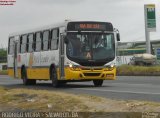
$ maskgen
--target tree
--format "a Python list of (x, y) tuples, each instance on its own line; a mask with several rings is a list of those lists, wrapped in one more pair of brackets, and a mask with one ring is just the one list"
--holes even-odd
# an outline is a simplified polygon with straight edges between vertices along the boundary
[(0, 49), (0, 63), (6, 63), (7, 61), (7, 50), (3, 49)]

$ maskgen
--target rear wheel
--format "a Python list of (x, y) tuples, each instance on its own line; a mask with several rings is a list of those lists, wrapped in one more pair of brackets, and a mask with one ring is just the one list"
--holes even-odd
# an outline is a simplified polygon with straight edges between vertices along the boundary
[(55, 68), (53, 68), (51, 72), (51, 76), (52, 84), (53, 87), (58, 87), (60, 83), (57, 78), (57, 72)]
[(29, 80), (27, 77), (27, 73), (25, 67), (22, 71), (22, 75), (21, 73), (23, 82), (24, 85), (35, 85), (36, 84), (36, 80)]
[(94, 86), (97, 87), (102, 86), (103, 82), (103, 80), (93, 80)]

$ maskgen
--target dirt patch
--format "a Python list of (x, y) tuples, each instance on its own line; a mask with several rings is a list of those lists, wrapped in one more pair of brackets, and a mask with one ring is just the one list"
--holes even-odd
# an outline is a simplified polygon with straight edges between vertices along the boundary
[(79, 95), (69, 94), (62, 92), (58, 92), (42, 90), (21, 89), (8, 89), (0, 88), (1, 95), (0, 98), (0, 111), (15, 111), (19, 112), (23, 111), (42, 111), (49, 112), (62, 111), (87, 112), (137, 112), (159, 112), (160, 110), (160, 103), (156, 102), (140, 101), (134, 101), (118, 100), (120, 101), (109, 99), (87, 95)]
[(89, 111), (100, 112), (144, 112), (148, 111), (153, 112), (159, 112), (160, 110), (160, 103), (156, 102), (143, 101), (129, 100), (114, 100), (98, 97), (93, 96), (95, 97), (93, 97), (86, 95), (82, 97), (79, 97), (85, 102), (83, 103), (89, 107)]

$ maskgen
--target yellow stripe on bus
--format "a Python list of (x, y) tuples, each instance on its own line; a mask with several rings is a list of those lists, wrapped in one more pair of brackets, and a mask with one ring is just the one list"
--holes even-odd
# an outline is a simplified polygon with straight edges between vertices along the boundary
[[(107, 71), (103, 69), (104, 70), (98, 71), (90, 71), (86, 70), (88, 71), (81, 70), (77, 71), (70, 69), (72, 68), (67, 67), (64, 69), (65, 73), (65, 79), (63, 80), (85, 80), (85, 79), (89, 80), (98, 79), (111, 80), (115, 80), (116, 78), (116, 68), (113, 68), (115, 69), (109, 71), (109, 70)], [(50, 75), (49, 68), (27, 68), (27, 75), (28, 79), (47, 80), (50, 80)], [(9, 76), (14, 77), (14, 70), (12, 69), (8, 69), (8, 72)], [(18, 69), (18, 78), (21, 78), (21, 71), (22, 70)], [(59, 69), (57, 69), (57, 74), (58, 72), (57, 76), (58, 80), (60, 80)], [(91, 75), (91, 76), (84, 76), (84, 73), (90, 73)], [(100, 75), (98, 76), (93, 76), (92, 75), (93, 72), (93, 75), (96, 73), (100, 73)]]

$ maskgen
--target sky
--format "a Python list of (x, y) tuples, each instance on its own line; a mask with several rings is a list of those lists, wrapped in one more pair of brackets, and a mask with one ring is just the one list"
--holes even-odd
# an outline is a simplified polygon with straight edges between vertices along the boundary
[(119, 29), (122, 42), (126, 42), (145, 41), (145, 37), (144, 8), (144, 4), (156, 4), (156, 19), (157, 23), (156, 32), (150, 32), (150, 40), (155, 40), (160, 39), (160, 0), (14, 0), (16, 1), (13, 6), (8, 6), (0, 5), (0, 47), (8, 47), (8, 35), (15, 32), (23, 31), (29, 29), (33, 29), (47, 25), (54, 24), (59, 23), (57, 22), (62, 22), (66, 19), (77, 21), (100, 21), (111, 22), (115, 28)]

